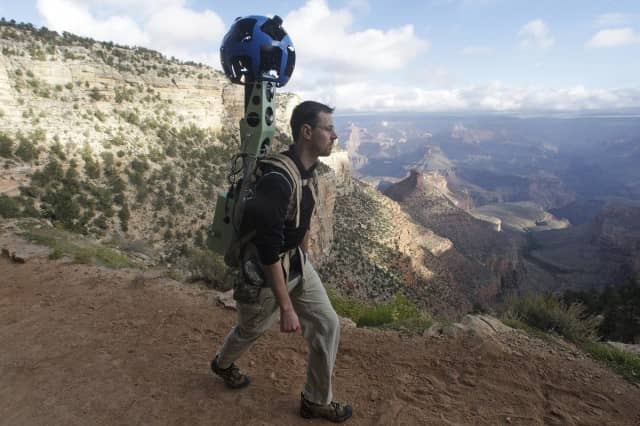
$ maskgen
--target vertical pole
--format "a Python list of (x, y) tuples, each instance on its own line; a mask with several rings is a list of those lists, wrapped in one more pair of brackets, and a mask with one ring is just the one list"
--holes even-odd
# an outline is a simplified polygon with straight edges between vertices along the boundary
[(241, 151), (240, 156), (243, 166), (240, 188), (231, 187), (225, 194), (219, 194), (217, 199), (210, 241), (210, 248), (222, 255), (226, 254), (230, 243), (238, 237), (244, 211), (244, 203), (238, 203), (239, 200), (245, 199), (252, 195), (250, 191), (255, 167), (258, 160), (268, 154), (275, 130), (275, 85), (270, 82), (258, 82), (245, 85), (245, 92), (244, 101), (245, 115), (240, 121)]

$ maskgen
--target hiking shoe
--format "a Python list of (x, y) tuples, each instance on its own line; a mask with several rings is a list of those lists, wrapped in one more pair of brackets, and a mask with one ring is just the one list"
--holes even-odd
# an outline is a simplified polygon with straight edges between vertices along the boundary
[(305, 399), (304, 395), (301, 395), (301, 400), (300, 415), (304, 418), (308, 419), (313, 418), (323, 418), (336, 423), (344, 422), (352, 416), (352, 409), (351, 405), (338, 403), (333, 401), (329, 404), (325, 405), (319, 405), (311, 402)]
[(214, 373), (222, 378), (225, 384), (228, 388), (235, 389), (239, 389), (245, 387), (250, 384), (251, 380), (250, 377), (243, 373), (242, 373), (240, 369), (232, 363), (228, 368), (224, 369), (220, 368), (217, 363), (218, 359), (218, 355), (216, 358), (211, 361), (211, 369)]

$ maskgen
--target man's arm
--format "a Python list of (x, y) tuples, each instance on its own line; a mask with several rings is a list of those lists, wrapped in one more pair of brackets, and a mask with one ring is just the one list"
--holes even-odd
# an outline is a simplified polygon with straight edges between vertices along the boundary
[(291, 302), (285, 280), (281, 262), (279, 261), (269, 265), (263, 265), (263, 270), (267, 281), (271, 286), (277, 302), (280, 307), (280, 328), (281, 332), (289, 333), (294, 332), (300, 329), (299, 320)]

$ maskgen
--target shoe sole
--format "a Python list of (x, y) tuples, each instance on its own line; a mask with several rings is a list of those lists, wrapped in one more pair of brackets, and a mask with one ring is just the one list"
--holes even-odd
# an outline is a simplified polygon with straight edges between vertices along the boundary
[(352, 411), (342, 417), (336, 418), (331, 418), (316, 414), (312, 412), (308, 409), (303, 406), (300, 410), (300, 416), (303, 418), (308, 419), (321, 418), (336, 423), (341, 423), (347, 420), (352, 417)]

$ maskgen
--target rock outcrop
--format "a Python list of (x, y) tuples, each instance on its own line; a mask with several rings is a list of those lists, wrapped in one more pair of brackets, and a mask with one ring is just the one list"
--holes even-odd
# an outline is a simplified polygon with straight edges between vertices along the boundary
[(337, 195), (336, 188), (338, 180), (335, 174), (331, 169), (319, 176), (316, 206), (309, 230), (309, 255), (314, 265), (319, 266), (325, 261), (330, 252), (334, 237), (334, 210), (336, 195)]
[(524, 242), (522, 238), (509, 232), (496, 229), (496, 224), (478, 220), (454, 204), (446, 186), (446, 182), (438, 173), (423, 173), (413, 170), (408, 177), (386, 189), (385, 194), (391, 198), (398, 201), (404, 210), (418, 223), (452, 242), (454, 246), (443, 255), (430, 261), (429, 266), (447, 280), (453, 292), (461, 301), (465, 301), (467, 307), (475, 303), (483, 304), (492, 303), (499, 299), (504, 292), (517, 288), (524, 278), (525, 268), (519, 256), (519, 250)]
[[(231, 156), (239, 150), (238, 124), (244, 113), (244, 88), (230, 83), (223, 73), (205, 65), (169, 59), (151, 50), (103, 43), (69, 34), (60, 35), (45, 29), (38, 30), (28, 25), (14, 25), (3, 22), (0, 31), (0, 132), (4, 144), (0, 162), (0, 193), (13, 197), (24, 195), (19, 208), (32, 214), (44, 210), (54, 220), (66, 220), (66, 225), (98, 236), (115, 235), (135, 240), (144, 239), (164, 248), (167, 253), (183, 245), (206, 240), (206, 230), (212, 220), (216, 194), (227, 189), (226, 177), (231, 167)], [(276, 147), (290, 142), (288, 121), (293, 108), (300, 100), (296, 95), (277, 92), (276, 97)]]

